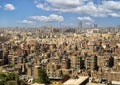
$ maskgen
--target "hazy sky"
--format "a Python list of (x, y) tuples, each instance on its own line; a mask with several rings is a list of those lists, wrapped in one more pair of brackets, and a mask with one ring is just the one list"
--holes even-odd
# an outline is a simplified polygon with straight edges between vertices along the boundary
[(98, 24), (98, 26), (115, 26), (120, 25), (120, 0), (0, 0), (0, 27), (17, 26), (41, 26), (46, 25), (63, 26), (77, 26), (77, 23), (80, 21), (84, 22), (83, 23), (83, 25), (88, 26), (95, 23), (96, 24)]

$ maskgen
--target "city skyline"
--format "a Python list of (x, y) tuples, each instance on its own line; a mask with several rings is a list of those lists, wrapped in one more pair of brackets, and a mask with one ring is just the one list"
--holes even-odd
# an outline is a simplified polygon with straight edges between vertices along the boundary
[(94, 24), (98, 24), (98, 26), (106, 27), (109, 26), (118, 26), (120, 21), (120, 8), (119, 3), (120, 5), (120, 0), (19, 0), (21, 1), (15, 0), (0, 0), (0, 27), (16, 27), (14, 26), (23, 27), (29, 26), (34, 27), (47, 25), (60, 26), (71, 26), (75, 27), (78, 26), (78, 22), (81, 21), (83, 22), (83, 26), (89, 26)]

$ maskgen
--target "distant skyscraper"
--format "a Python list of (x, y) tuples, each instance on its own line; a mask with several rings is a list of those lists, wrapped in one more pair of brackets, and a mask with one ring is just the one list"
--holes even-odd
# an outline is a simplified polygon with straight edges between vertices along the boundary
[(78, 29), (76, 31), (77, 33), (81, 31), (79, 30), (82, 29), (82, 21), (79, 21), (78, 24)]
[(78, 27), (81, 28), (82, 28), (82, 21), (79, 21), (78, 23)]
[(99, 26), (96, 24), (94, 24), (94, 28), (97, 28)]

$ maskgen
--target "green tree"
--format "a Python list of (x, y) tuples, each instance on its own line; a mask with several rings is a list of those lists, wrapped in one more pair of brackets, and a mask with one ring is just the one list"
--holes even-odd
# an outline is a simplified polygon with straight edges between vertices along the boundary
[(42, 83), (49, 84), (50, 82), (50, 80), (45, 71), (45, 70), (40, 67), (38, 69), (38, 78), (34, 81), (38, 83)]
[(19, 76), (15, 73), (9, 73), (7, 76), (8, 80), (18, 80), (19, 78)]
[(4, 85), (6, 84), (2, 81), (0, 81), (0, 85)]
[(16, 80), (16, 83), (19, 78), (17, 74), (13, 73), (6, 74), (4, 73), (0, 73), (0, 85), (6, 85), (8, 81), (14, 81), (15, 82)]
[(7, 75), (4, 73), (0, 73), (0, 85), (5, 85), (5, 84), (7, 80)]

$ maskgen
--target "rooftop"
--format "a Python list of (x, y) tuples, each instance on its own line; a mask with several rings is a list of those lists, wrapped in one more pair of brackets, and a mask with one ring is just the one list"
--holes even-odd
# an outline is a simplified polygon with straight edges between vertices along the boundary
[(104, 85), (106, 84), (96, 83), (88, 83), (85, 85)]
[(67, 80), (64, 84), (63, 82), (63, 85), (79, 85), (84, 81), (90, 77), (87, 76), (81, 76), (77, 79), (71, 79)]

